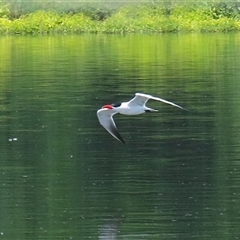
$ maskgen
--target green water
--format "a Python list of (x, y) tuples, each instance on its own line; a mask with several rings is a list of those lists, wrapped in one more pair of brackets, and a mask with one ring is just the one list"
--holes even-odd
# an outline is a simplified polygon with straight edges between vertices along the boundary
[[(162, 35), (83, 35), (76, 36), (0, 37), (0, 142), (1, 146), (0, 163), (0, 238), (9, 240), (42, 239), (122, 239), (126, 240), (139, 239), (155, 240), (164, 239), (239, 239), (240, 209), (240, 137), (239, 133), (240, 123), (240, 34), (166, 34)], [(156, 102), (149, 102), (148, 106), (158, 109), (158, 113), (133, 116), (115, 115), (114, 119), (122, 136), (126, 140), (126, 145), (121, 144), (103, 129), (98, 122), (96, 112), (101, 106), (110, 103), (130, 100), (136, 92), (143, 92), (172, 101), (190, 110), (189, 112)]]

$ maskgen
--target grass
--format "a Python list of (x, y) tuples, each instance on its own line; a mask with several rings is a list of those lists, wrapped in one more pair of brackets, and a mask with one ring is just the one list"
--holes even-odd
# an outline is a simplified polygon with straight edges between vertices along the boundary
[(240, 11), (237, 5), (233, 4), (224, 4), (220, 3), (216, 4), (167, 4), (153, 3), (122, 6), (115, 9), (103, 8), (81, 8), (73, 10), (69, 9), (65, 11), (43, 10), (35, 10), (31, 12), (25, 12), (21, 10), (17, 11), (12, 9), (11, 5), (0, 3), (0, 34), (39, 34), (62, 33), (151, 33), (174, 32), (215, 32), (240, 31)]

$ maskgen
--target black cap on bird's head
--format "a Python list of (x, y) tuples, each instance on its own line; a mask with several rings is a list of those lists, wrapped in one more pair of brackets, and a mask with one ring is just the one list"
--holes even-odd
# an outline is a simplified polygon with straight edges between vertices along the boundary
[(122, 103), (112, 103), (111, 105), (114, 107), (120, 107)]

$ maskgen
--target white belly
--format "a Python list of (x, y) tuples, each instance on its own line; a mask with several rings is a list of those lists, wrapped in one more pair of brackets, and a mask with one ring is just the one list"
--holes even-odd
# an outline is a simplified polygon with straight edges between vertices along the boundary
[(139, 106), (137, 105), (133, 107), (130, 107), (126, 104), (122, 103), (122, 104), (119, 108), (115, 109), (121, 114), (128, 115), (138, 115), (144, 113), (145, 113), (145, 111), (144, 107), (139, 105)]

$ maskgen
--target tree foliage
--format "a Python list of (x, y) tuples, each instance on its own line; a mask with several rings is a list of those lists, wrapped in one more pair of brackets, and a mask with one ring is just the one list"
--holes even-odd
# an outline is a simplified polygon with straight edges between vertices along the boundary
[(11, 4), (1, 4), (0, 11), (0, 33), (5, 34), (22, 34), (57, 33), (141, 33), (146, 32), (150, 33), (161, 32), (197, 31), (214, 32), (240, 30), (240, 8), (238, 3), (195, 3), (189, 4), (166, 2), (161, 3), (156, 2), (133, 5), (127, 5), (116, 8), (110, 8), (105, 6), (83, 5), (73, 8), (67, 5), (64, 11), (60, 6), (54, 10), (54, 5), (50, 5), (47, 11), (46, 5), (43, 4), (28, 11), (22, 7), (17, 8)]

